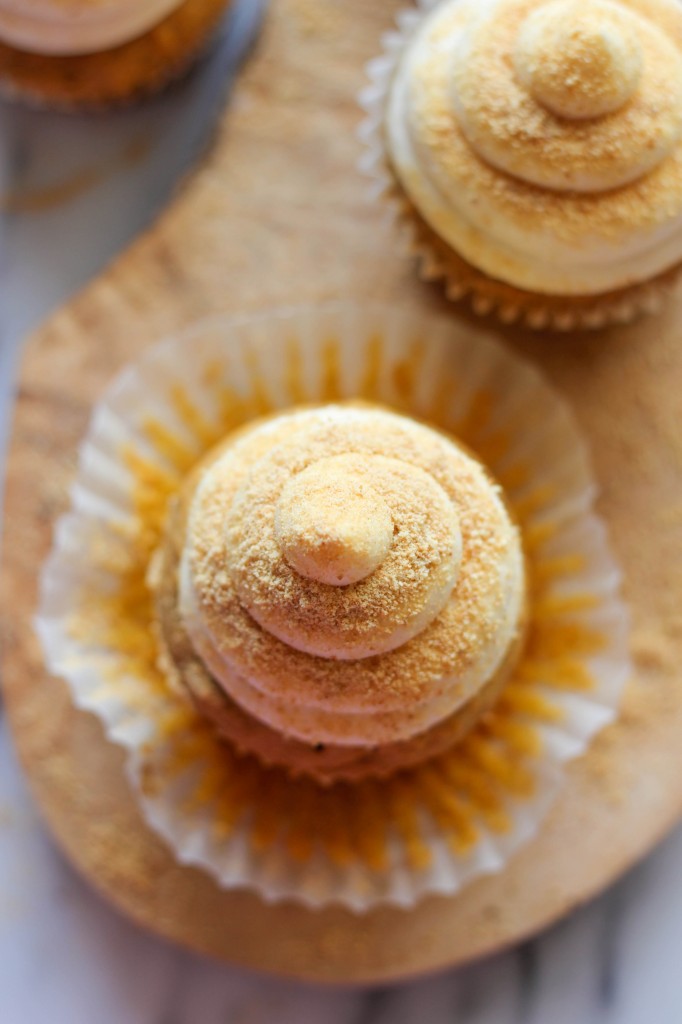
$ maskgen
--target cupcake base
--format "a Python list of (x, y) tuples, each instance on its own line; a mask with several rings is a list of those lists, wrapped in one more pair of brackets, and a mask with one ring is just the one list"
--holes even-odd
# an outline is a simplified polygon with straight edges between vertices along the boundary
[(450, 300), (468, 302), (474, 313), (483, 316), (492, 315), (504, 324), (519, 324), (533, 329), (565, 331), (603, 328), (614, 325), (630, 323), (642, 316), (659, 312), (667, 295), (678, 285), (682, 276), (682, 264), (678, 264), (650, 280), (612, 291), (583, 297), (542, 295), (521, 289), (490, 277), (459, 256), (428, 224), (396, 184), (389, 191), (389, 197), (399, 212), (399, 217), (407, 234), (407, 246), (410, 253), (417, 258), (419, 276), (426, 281), (441, 281)]
[(362, 919), (337, 907), (315, 911), (287, 902), (270, 906), (248, 891), (220, 889), (206, 873), (177, 863), (165, 845), (142, 820), (124, 772), (124, 752), (104, 740), (101, 727), (92, 716), (73, 708), (65, 686), (41, 672), (36, 642), (29, 638), (29, 600), (15, 587), (13, 612), (18, 629), (6, 665), (4, 688), (13, 735), (34, 793), (59, 843), (84, 876), (125, 913), (157, 934), (197, 951), (244, 966), (308, 980), (331, 983), (386, 982), (460, 964), (525, 938), (593, 895), (620, 874), (674, 823), (681, 810), (679, 732), (682, 727), (682, 705), (653, 698), (644, 685), (629, 690), (623, 719), (609, 728), (569, 770), (568, 783), (537, 839), (520, 852), (502, 874), (482, 879), (456, 896), (426, 899), (410, 912), (390, 907), (368, 912)]
[(142, 36), (120, 46), (92, 54), (65, 56), (47, 56), (26, 52), (0, 42), (0, 92), (12, 98), (17, 98), (38, 106), (59, 109), (93, 109), (113, 107), (127, 104), (159, 90), (186, 71), (217, 27), (231, 0), (186, 0), (183, 4)]

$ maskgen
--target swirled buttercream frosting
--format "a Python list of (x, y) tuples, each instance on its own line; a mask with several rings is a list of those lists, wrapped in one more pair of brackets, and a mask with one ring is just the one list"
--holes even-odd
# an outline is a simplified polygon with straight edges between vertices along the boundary
[(519, 537), (500, 492), (480, 464), (449, 437), (376, 406), (334, 405), (288, 412), (250, 425), (210, 453), (188, 483), (177, 567), (177, 614), (194, 651), (215, 684), (243, 711), (278, 734), (309, 745), (369, 748), (411, 740), (481, 697), (518, 642), (525, 597), (524, 569)]
[(71, 55), (96, 52), (120, 45), (145, 33), (178, 6), (183, 0), (0, 0), (0, 40), (27, 51), (48, 55)]
[(492, 277), (530, 291), (558, 295), (593, 295), (649, 279), (682, 259), (682, 6), (674, 0), (446, 0), (427, 15), (406, 48), (391, 85), (385, 125), (389, 159), (405, 194), (422, 217), (458, 254)]

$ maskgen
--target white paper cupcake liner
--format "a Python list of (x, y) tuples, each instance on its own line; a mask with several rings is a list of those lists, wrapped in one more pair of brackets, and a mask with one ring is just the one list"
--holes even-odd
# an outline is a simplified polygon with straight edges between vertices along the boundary
[(682, 266), (678, 265), (647, 281), (600, 295), (581, 297), (544, 296), (525, 291), (491, 278), (462, 259), (424, 222), (407, 197), (391, 169), (385, 146), (384, 119), (391, 83), (404, 51), (424, 19), (443, 0), (414, 0), (414, 5), (396, 14), (395, 28), (382, 36), (382, 52), (366, 64), (367, 85), (357, 98), (365, 114), (358, 133), (364, 148), (357, 167), (371, 182), (369, 199), (384, 202), (399, 227), (406, 256), (415, 257), (418, 274), (425, 282), (442, 281), (448, 298), (454, 301), (466, 301), (474, 313), (481, 316), (492, 316), (506, 324), (517, 323), (538, 330), (567, 331), (628, 324), (643, 315), (659, 313), (670, 292), (680, 283)]
[[(480, 330), (396, 308), (334, 304), (239, 318), (214, 318), (151, 348), (117, 377), (97, 406), (81, 451), (69, 512), (60, 520), (42, 578), (37, 627), (50, 671), (66, 680), (76, 705), (98, 715), (110, 739), (126, 748), (128, 776), (147, 823), (166, 840), (180, 861), (207, 869), (221, 887), (252, 887), (268, 900), (294, 899), (316, 908), (336, 901), (360, 912), (385, 902), (408, 907), (427, 893), (452, 894), (476, 876), (501, 870), (515, 850), (533, 836), (562, 781), (566, 762), (584, 752), (593, 734), (615, 718), (621, 691), (629, 674), (627, 613), (619, 597), (619, 573), (608, 546), (605, 529), (592, 510), (595, 488), (584, 449), (566, 406), (534, 368)], [(185, 473), (219, 435), (253, 416), (298, 404), (360, 397), (386, 404), (452, 431), (478, 453), (503, 485), (522, 528), (531, 581), (530, 630), (526, 653), (494, 712), (455, 751), (390, 781), (322, 788), (235, 756), (167, 685), (158, 667), (144, 583), (145, 560), (158, 539), (150, 534), (154, 494), (171, 495)]]

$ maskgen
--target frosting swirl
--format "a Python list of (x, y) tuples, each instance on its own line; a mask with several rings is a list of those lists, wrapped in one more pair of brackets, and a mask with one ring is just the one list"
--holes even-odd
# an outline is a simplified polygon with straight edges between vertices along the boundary
[(342, 405), (282, 415), (249, 429), (210, 458), (192, 495), (179, 571), (179, 609), (193, 647), (215, 679), (235, 702), (272, 728), (305, 742), (373, 746), (409, 738), (445, 718), (482, 689), (502, 662), (517, 634), (524, 596), (524, 574), (518, 536), (497, 490), (477, 462), (441, 434), (385, 411)]
[(183, 0), (0, 0), (0, 39), (23, 50), (48, 55), (74, 55), (101, 51), (125, 43), (145, 33), (178, 6)]
[(682, 9), (672, 0), (491, 0), (479, 6), (468, 0), (447, 0), (429, 14), (407, 47), (394, 79), (388, 105), (386, 126), (389, 155), (399, 180), (423, 217), (460, 254), (490, 275), (529, 290), (559, 294), (589, 294), (619, 288), (662, 271), (682, 257)]

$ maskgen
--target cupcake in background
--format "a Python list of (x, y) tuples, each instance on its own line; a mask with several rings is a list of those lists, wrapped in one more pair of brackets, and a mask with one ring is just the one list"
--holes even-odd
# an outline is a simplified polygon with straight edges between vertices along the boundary
[(674, 0), (498, 0), (483, 4), (468, 0), (422, 0), (418, 10), (405, 13), (398, 33), (387, 36), (386, 55), (369, 66), (374, 85), (362, 95), (370, 116), (365, 129), (371, 150), (365, 165), (380, 178), (410, 229), (412, 251), (420, 254), (423, 277), (445, 279), (450, 298), (470, 297), (477, 313), (496, 312), (503, 321), (524, 321), (534, 327), (597, 327), (657, 308), (662, 290), (677, 278), (682, 252), (682, 7)]
[(188, 68), (218, 26), (230, 0), (0, 0), (0, 86), (5, 93), (44, 106), (62, 108), (98, 108), (127, 103), (161, 88)]

